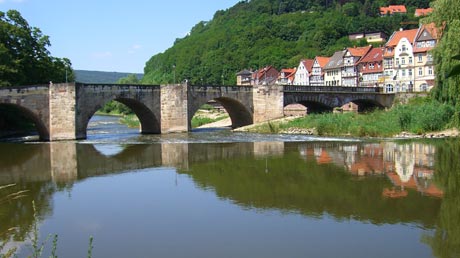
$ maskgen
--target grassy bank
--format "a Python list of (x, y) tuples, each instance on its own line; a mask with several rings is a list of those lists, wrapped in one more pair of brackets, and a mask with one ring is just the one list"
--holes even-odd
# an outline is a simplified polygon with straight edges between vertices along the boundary
[(298, 128), (302, 129), (311, 128), (315, 128), (317, 134), (323, 136), (327, 135), (342, 136), (375, 137), (390, 137), (398, 134), (402, 132), (408, 132), (416, 134), (424, 134), (430, 132), (443, 130), (454, 126), (453, 122), (455, 111), (454, 107), (446, 104), (442, 104), (428, 99), (417, 99), (406, 105), (399, 105), (388, 111), (378, 110), (363, 114), (350, 113), (340, 114), (314, 114), (284, 122), (276, 123), (268, 123), (257, 126), (249, 131), (268, 133), (280, 133), (288, 131), (293, 128)]
[(213, 114), (209, 115), (210, 114), (205, 114), (199, 113), (199, 114), (194, 116), (192, 119), (191, 124), (192, 128), (196, 128), (206, 124), (212, 123), (223, 120), (229, 117), (228, 114), (224, 113)]

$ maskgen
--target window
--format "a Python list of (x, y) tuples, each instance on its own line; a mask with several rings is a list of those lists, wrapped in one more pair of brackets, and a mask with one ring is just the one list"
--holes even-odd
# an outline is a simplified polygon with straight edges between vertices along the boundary
[(422, 54), (418, 54), (418, 62), (423, 62), (423, 55)]
[(374, 69), (374, 64), (373, 63), (369, 65), (369, 69)]
[(391, 84), (387, 84), (386, 87), (386, 92), (393, 92), (393, 85)]
[(405, 58), (401, 58), (401, 64), (404, 65), (406, 64), (406, 59)]
[(403, 69), (401, 71), (401, 76), (404, 77), (406, 76), (406, 71), (407, 70)]
[(411, 57), (409, 57), (409, 64), (412, 64), (413, 62), (413, 58)]
[(420, 68), (418, 68), (418, 75), (421, 76), (423, 75), (423, 70), (420, 66)]
[(394, 59), (396, 60), (396, 65), (399, 65), (399, 58)]
[(408, 69), (408, 75), (411, 76), (413, 75), (412, 69)]
[(402, 52), (407, 51), (406, 45), (404, 43), (402, 46), (402, 51), (404, 51)]
[(433, 67), (431, 66), (429, 67), (428, 68), (428, 73), (429, 75), (433, 75)]

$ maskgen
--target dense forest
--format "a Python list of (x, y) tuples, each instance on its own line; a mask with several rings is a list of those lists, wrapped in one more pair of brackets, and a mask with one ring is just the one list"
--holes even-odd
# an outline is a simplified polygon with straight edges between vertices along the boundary
[[(418, 26), (419, 18), (414, 17), (415, 8), (428, 8), (431, 0), (289, 0), (245, 0), (228, 9), (217, 11), (211, 21), (202, 21), (195, 25), (187, 36), (176, 40), (173, 46), (164, 52), (154, 56), (148, 61), (144, 70), (143, 83), (170, 83), (187, 79), (193, 84), (236, 84), (235, 74), (243, 69), (256, 69), (272, 64), (275, 68), (296, 67), (302, 58), (313, 58), (318, 55), (330, 56), (336, 51), (351, 46), (367, 45), (366, 41), (350, 42), (348, 35), (352, 33), (382, 31), (389, 35), (400, 28), (410, 29)], [(405, 4), (408, 14), (380, 17), (379, 7), (391, 4)]]

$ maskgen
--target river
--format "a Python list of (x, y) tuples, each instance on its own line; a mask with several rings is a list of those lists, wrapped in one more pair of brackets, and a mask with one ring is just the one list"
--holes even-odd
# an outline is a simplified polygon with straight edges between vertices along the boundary
[[(209, 129), (181, 134), (155, 135), (140, 135), (137, 130), (120, 125), (115, 117), (96, 116), (90, 121), (87, 140), (47, 143), (30, 141), (0, 143), (0, 185), (16, 184), (0, 191), (0, 243), (4, 244), (1, 253), (16, 248), (18, 257), (31, 255), (34, 232), (38, 232), (40, 243), (49, 235), (58, 234), (57, 253), (58, 257), (86, 257), (89, 247), (89, 238), (93, 237), (92, 257), (393, 257), (460, 257), (460, 144), (458, 139), (404, 141), (321, 138), (298, 135), (261, 135)], [(4, 201), (6, 195), (23, 190), (27, 191), (22, 198)], [(51, 237), (44, 245), (43, 257), (48, 257), (53, 246)]]

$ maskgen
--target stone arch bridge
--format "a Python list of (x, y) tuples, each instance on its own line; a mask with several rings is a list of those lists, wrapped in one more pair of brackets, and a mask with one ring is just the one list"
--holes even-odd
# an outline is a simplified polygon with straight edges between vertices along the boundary
[(93, 114), (111, 100), (115, 100), (129, 106), (138, 117), (141, 124), (140, 133), (153, 134), (190, 131), (191, 127), (190, 122), (192, 117), (201, 106), (211, 100), (219, 101), (229, 114), (234, 128), (278, 118), (284, 117), (283, 108), (290, 104), (299, 103), (313, 109), (319, 107), (330, 109), (341, 106), (351, 101), (365, 105), (381, 107), (390, 107), (393, 102), (395, 95), (378, 92), (378, 88), (322, 87), (292, 86), (217, 86), (165, 85), (135, 85), (71, 83), (58, 84), (25, 86), (0, 88), (0, 105), (17, 109), (34, 123), (42, 140), (69, 140), (86, 138), (87, 125)]

